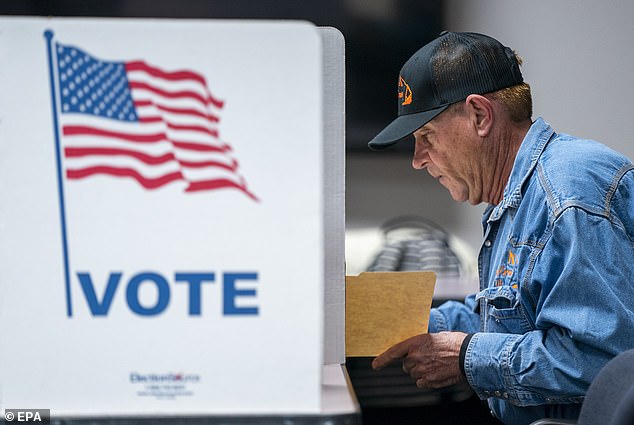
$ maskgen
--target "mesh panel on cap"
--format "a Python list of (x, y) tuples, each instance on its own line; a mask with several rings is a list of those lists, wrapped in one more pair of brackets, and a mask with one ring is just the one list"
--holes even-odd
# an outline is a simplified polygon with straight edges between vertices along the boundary
[(437, 98), (444, 103), (453, 103), (464, 99), (470, 94), (482, 94), (502, 88), (516, 83), (512, 70), (513, 64), (512, 52), (496, 42), (483, 42), (479, 39), (465, 34), (460, 35), (449, 32), (438, 44), (432, 59), (432, 69)]
[(443, 103), (452, 103), (463, 98), (465, 78), (476, 66), (473, 58), (470, 54), (465, 44), (457, 41), (457, 37), (453, 34), (447, 34), (438, 44), (432, 59), (432, 68), (434, 84), (436, 91), (436, 96), (439, 101)]

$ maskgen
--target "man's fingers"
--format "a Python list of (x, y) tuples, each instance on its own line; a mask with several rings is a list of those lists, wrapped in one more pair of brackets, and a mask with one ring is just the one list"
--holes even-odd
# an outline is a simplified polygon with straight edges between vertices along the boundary
[(403, 342), (391, 347), (383, 353), (378, 356), (374, 359), (372, 363), (372, 367), (374, 370), (378, 370), (382, 369), (394, 361), (399, 359), (403, 357), (408, 353), (407, 348), (403, 348)]
[(419, 388), (438, 388), (455, 384), (463, 378), (459, 368), (459, 351), (466, 334), (458, 332), (442, 332), (437, 334), (421, 334), (396, 344), (374, 359), (371, 366), (376, 370), (380, 370), (396, 360), (402, 360), (402, 368), (416, 383)]
[(409, 374), (411, 370), (415, 368), (417, 365), (416, 361), (410, 358), (408, 353), (408, 357), (403, 358), (403, 371), (408, 374)]
[(461, 379), (454, 377), (438, 380), (429, 379), (429, 377), (422, 377), (417, 379), (416, 380), (416, 386), (419, 388), (443, 388), (452, 385), (457, 384)]
[(409, 353), (410, 347), (416, 343), (415, 337), (413, 337), (396, 344), (391, 347), (383, 353), (378, 356), (373, 360), (372, 365), (373, 370), (379, 370), (385, 367), (396, 360), (400, 359), (404, 357)]

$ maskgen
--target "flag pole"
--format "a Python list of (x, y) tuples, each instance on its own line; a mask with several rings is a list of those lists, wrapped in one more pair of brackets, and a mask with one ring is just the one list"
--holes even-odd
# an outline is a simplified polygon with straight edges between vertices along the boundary
[(55, 137), (57, 170), (58, 190), (59, 197), (62, 244), (64, 263), (64, 271), (65, 281), (67, 316), (71, 318), (73, 314), (72, 308), (68, 248), (65, 209), (65, 202), (63, 182), (63, 175), (61, 155), (61, 146), (59, 133), (57, 103), (56, 96), (53, 51), (52, 47), (53, 31), (47, 29), (44, 33), (47, 43), (48, 60), (50, 83), (54, 133)]

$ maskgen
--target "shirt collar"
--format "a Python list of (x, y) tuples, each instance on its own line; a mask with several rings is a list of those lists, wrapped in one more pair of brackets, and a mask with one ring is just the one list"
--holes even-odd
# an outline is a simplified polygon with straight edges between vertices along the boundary
[(517, 208), (521, 202), (522, 196), (521, 190), (524, 183), (529, 177), (536, 165), (538, 160), (549, 141), (555, 132), (550, 125), (545, 122), (542, 118), (537, 118), (533, 123), (522, 142), (519, 150), (516, 156), (510, 176), (504, 191), (502, 201), (496, 206), (492, 206), (485, 211), (485, 216), (488, 215), (488, 222), (498, 220), (507, 208)]

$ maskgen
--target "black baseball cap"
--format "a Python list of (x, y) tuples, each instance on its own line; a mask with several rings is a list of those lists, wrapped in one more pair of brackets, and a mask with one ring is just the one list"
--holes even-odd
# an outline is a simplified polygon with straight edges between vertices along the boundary
[(380, 150), (393, 144), (408, 136), (434, 118), (452, 104), (465, 99), (472, 94), (484, 94), (523, 83), (523, 79), (517, 59), (513, 50), (503, 45), (494, 38), (478, 33), (444, 32), (438, 37), (418, 50), (404, 65), (400, 72), (398, 83), (398, 117), (386, 127), (367, 144), (372, 150)]

